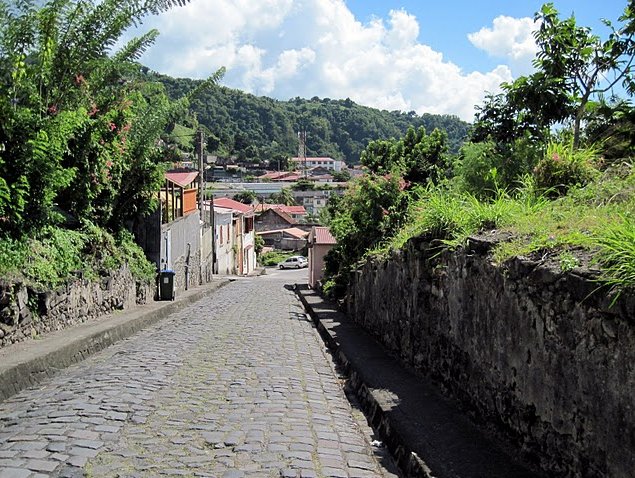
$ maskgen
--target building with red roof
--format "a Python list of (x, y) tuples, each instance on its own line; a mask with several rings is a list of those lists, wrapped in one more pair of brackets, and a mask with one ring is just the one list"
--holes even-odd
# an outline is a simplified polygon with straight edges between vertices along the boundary
[(314, 226), (311, 231), (308, 237), (309, 275), (309, 287), (314, 288), (319, 286), (324, 274), (324, 259), (326, 255), (336, 244), (336, 240), (330, 231), (328, 227)]
[(214, 206), (233, 210), (241, 214), (253, 216), (255, 211), (254, 206), (242, 203), (238, 201), (228, 198), (214, 198)]
[[(228, 257), (219, 257), (220, 272), (242, 275), (250, 274), (256, 268), (255, 240), (254, 219), (254, 207), (229, 198), (214, 198), (213, 203), (215, 222), (215, 231), (216, 251), (221, 254), (224, 250)], [(227, 263), (227, 268), (222, 266)], [(231, 214), (228, 219), (227, 214)]]
[(289, 228), (259, 232), (257, 234), (262, 237), (266, 246), (273, 247), (274, 249), (295, 251), (300, 250), (307, 244), (307, 237), (309, 233), (301, 229), (294, 227)]
[(272, 204), (262, 203), (255, 206), (255, 213), (262, 213), (272, 209), (275, 209), (284, 213), (288, 215), (295, 220), (298, 221), (302, 219), (307, 216), (307, 212), (304, 206), (293, 205), (289, 206), (282, 204)]
[(198, 199), (198, 186), (197, 182), (199, 174), (197, 171), (170, 171), (165, 173), (165, 182), (160, 192), (161, 207), (162, 215), (162, 223), (166, 224), (179, 218), (185, 216), (198, 210), (197, 197)]

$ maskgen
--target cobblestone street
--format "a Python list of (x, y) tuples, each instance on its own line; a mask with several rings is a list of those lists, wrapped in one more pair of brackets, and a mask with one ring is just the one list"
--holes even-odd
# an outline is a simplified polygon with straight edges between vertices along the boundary
[(0, 404), (0, 477), (153, 477), (157, 476), (244, 477), (395, 477), (387, 469), (391, 464), (383, 449), (372, 444), (372, 434), (359, 411), (348, 402), (328, 351), (292, 291), (284, 286), (305, 279), (306, 271), (273, 271), (268, 275), (235, 281), (153, 326), (61, 372), (36, 388), (25, 390)]

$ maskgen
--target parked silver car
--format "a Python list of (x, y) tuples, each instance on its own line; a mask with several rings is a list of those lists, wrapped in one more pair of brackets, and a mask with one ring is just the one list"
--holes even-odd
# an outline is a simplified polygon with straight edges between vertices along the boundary
[(302, 256), (291, 256), (278, 264), (279, 269), (287, 269), (294, 268), (298, 269), (308, 267), (308, 259)]

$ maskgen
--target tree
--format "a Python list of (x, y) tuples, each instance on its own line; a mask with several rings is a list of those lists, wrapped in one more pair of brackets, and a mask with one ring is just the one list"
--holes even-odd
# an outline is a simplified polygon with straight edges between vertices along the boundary
[(255, 192), (250, 190), (246, 190), (241, 192), (234, 195), (233, 199), (244, 204), (248, 204), (250, 205), (254, 203), (257, 199), (257, 196)]
[(160, 164), (161, 152), (157, 140), (170, 118), (185, 106), (186, 102), (169, 103), (162, 91), (140, 82), (140, 67), (134, 62), (154, 42), (158, 33), (154, 30), (130, 41), (115, 52), (113, 47), (124, 31), (147, 15), (161, 12), (188, 0), (104, 0), (100, 2), (63, 0), (23, 0), (19, 2), (0, 0), (0, 107), (0, 215), (0, 232), (18, 236), (71, 217), (76, 221), (93, 221), (100, 225), (118, 227), (132, 214), (151, 209), (162, 168)]
[(405, 224), (412, 199), (420, 190), (420, 185), (435, 182), (441, 177), (442, 169), (447, 165), (445, 134), (437, 130), (428, 136), (423, 128), (415, 129), (410, 127), (402, 139), (386, 140), (371, 142), (361, 156), (363, 164), (369, 169), (369, 173), (352, 181), (342, 198), (328, 202), (326, 212), (321, 218), (327, 222), (337, 240), (337, 244), (328, 255), (326, 261), (326, 273), (338, 286), (344, 286), (350, 271), (369, 249), (376, 247), (393, 235)]
[(621, 83), (629, 94), (635, 92), (632, 64), (635, 56), (635, 2), (631, 0), (620, 19), (623, 25), (616, 29), (609, 21), (604, 22), (612, 31), (606, 41), (591, 33), (590, 28), (578, 26), (574, 16), (561, 20), (552, 3), (545, 4), (534, 17), (541, 25), (534, 35), (539, 50), (534, 62), (536, 72), (531, 75), (520, 77), (512, 83), (502, 83), (504, 93), (497, 95), (489, 95), (484, 105), (478, 108), (474, 127), (471, 132), (471, 140), (484, 141), (491, 139), (499, 143), (510, 142), (522, 137), (542, 140), (547, 137), (551, 126), (571, 120), (573, 125), (573, 147), (578, 148), (581, 136), (581, 125), (589, 110), (590, 102)]
[(446, 135), (437, 128), (428, 136), (423, 127), (416, 130), (411, 126), (401, 140), (383, 140), (371, 142), (361, 155), (361, 163), (368, 168), (370, 172), (381, 175), (394, 173), (396, 169), (406, 182), (425, 184), (428, 181), (436, 181), (448, 164)]
[(332, 178), (333, 176), (334, 181), (341, 182), (346, 182), (350, 180), (352, 176), (351, 175), (350, 171), (348, 169), (344, 169), (340, 171), (335, 171), (331, 172)]
[(279, 192), (271, 194), (270, 199), (271, 202), (277, 204), (283, 204), (289, 206), (296, 204), (294, 196), (292, 190), (289, 188), (282, 188)]
[(292, 190), (303, 191), (314, 190), (315, 188), (315, 184), (309, 180), (307, 179), (301, 178), (303, 179), (300, 179), (292, 185)]
[(540, 81), (552, 88), (559, 89), (566, 93), (573, 112), (574, 147), (579, 146), (580, 134), (580, 126), (585, 114), (587, 105), (592, 97), (609, 91), (620, 82), (632, 94), (635, 90), (635, 84), (632, 73), (632, 64), (635, 57), (635, 42), (632, 37), (635, 32), (635, 2), (631, 0), (619, 20), (625, 24), (616, 29), (608, 20), (603, 22), (612, 30), (609, 39), (602, 41), (599, 36), (591, 34), (590, 28), (578, 26), (573, 15), (565, 20), (560, 20), (557, 11), (551, 3), (544, 5), (534, 18), (540, 22), (540, 27), (535, 36), (539, 51), (534, 63), (538, 71), (534, 76), (532, 83), (534, 87)]

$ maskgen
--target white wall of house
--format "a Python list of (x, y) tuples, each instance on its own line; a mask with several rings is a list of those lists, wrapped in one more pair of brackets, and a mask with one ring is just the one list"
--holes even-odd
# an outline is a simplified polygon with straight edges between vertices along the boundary
[(223, 210), (220, 208), (215, 208), (215, 236), (217, 273), (221, 275), (229, 275), (235, 273), (234, 256), (234, 240), (235, 234), (232, 221), (233, 215), (231, 211)]
[[(255, 242), (255, 229), (253, 226), (250, 231), (242, 234), (243, 250), (243, 274), (249, 274), (255, 270), (256, 265)], [(243, 220), (247, 220), (244, 217)], [(245, 229), (243, 226), (243, 232)]]
[(341, 171), (345, 166), (344, 161), (336, 160), (329, 158), (306, 158), (306, 160), (301, 160), (297, 158), (291, 158), (291, 161), (296, 164), (297, 167), (302, 169), (307, 168), (322, 167), (332, 171)]
[[(256, 266), (254, 219), (248, 218), (236, 210), (215, 206), (214, 211), (215, 233), (216, 263), (216, 273), (220, 275), (248, 274), (254, 271)], [(248, 219), (252, 225), (250, 232), (245, 232)]]

